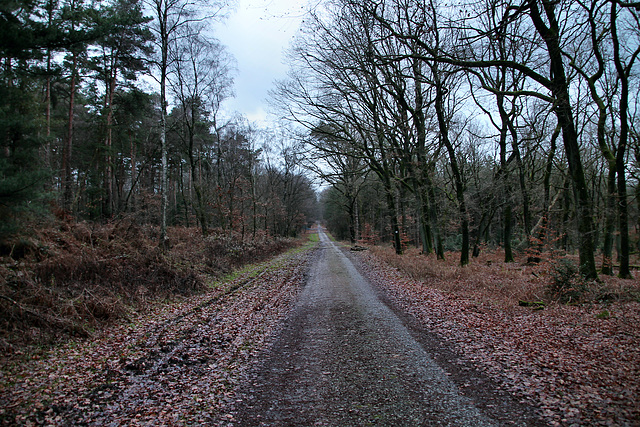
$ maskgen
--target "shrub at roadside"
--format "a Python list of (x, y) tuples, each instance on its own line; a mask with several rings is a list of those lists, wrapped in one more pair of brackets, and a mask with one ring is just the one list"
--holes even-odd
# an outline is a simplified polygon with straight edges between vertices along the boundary
[(551, 271), (552, 282), (546, 288), (547, 294), (550, 298), (563, 304), (577, 303), (582, 302), (589, 288), (588, 284), (580, 276), (578, 267), (575, 262), (565, 258), (562, 258), (555, 262)]

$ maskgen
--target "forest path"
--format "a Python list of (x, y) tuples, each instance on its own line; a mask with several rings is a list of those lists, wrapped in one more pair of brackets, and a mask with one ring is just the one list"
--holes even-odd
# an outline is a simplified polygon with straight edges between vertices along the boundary
[(372, 425), (400, 425), (407, 426), (430, 425), (483, 426), (499, 424), (477, 409), (415, 339), (396, 314), (381, 301), (368, 281), (360, 275), (352, 263), (326, 235), (319, 229), (321, 243), (307, 283), (280, 336), (267, 354), (262, 365), (249, 380), (235, 413), (237, 425), (245, 426), (260, 425), (295, 426), (308, 425), (355, 426)]

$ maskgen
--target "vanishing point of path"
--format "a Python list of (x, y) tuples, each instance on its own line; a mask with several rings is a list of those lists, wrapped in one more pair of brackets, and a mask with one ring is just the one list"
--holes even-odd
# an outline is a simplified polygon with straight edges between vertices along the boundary
[(282, 332), (266, 356), (264, 363), (247, 382), (235, 415), (238, 426), (363, 426), (370, 425), (403, 426), (484, 426), (504, 424), (523, 424), (522, 420), (496, 421), (478, 409), (469, 398), (463, 396), (455, 384), (413, 336), (397, 315), (379, 299), (371, 285), (358, 272), (346, 255), (320, 230), (320, 248), (311, 269), (308, 281)]

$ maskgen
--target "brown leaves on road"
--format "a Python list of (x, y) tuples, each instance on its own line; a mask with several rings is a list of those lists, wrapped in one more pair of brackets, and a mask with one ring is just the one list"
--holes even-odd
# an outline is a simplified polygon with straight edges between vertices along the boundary
[[(516, 295), (508, 305), (494, 297), (478, 283), (481, 279), (477, 274), (447, 278), (458, 283), (440, 283), (444, 278), (426, 274), (424, 279), (413, 278), (384, 262), (381, 257), (370, 252), (358, 253), (367, 275), (395, 304), (414, 318), (427, 330), (434, 331), (446, 341), (450, 342), (463, 359), (470, 360), (476, 368), (486, 373), (506, 390), (519, 396), (540, 410), (541, 415), (553, 425), (640, 425), (640, 303), (636, 301), (621, 301), (573, 306), (551, 304), (543, 311), (519, 306)], [(485, 287), (496, 286), (489, 282)]]
[(222, 423), (228, 419), (223, 409), (234, 399), (234, 388), (288, 311), (303, 282), (309, 251), (299, 251), (294, 254), (290, 253), (245, 271), (232, 280), (216, 285), (210, 292), (151, 310), (130, 324), (113, 327), (94, 339), (73, 341), (33, 360), (3, 367), (0, 373), (0, 423), (7, 425), (74, 425), (79, 424), (102, 425), (209, 425)]

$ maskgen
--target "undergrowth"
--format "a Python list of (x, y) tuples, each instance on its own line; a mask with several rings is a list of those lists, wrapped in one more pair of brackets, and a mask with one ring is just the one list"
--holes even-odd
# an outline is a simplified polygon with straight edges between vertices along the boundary
[(205, 291), (214, 278), (223, 276), (246, 264), (263, 261), (298, 244), (294, 239), (274, 238), (261, 234), (244, 237), (231, 231), (213, 230), (206, 239), (194, 228), (169, 228), (168, 233), (170, 245), (164, 253), (158, 248), (159, 232), (157, 228), (141, 226), (128, 219), (103, 225), (85, 222), (61, 222), (52, 227), (33, 230), (28, 234), (0, 242), (0, 350), (5, 356), (48, 345), (71, 336), (87, 337), (105, 325), (161, 302)]
[(543, 301), (547, 303), (573, 304), (580, 303), (605, 303), (617, 301), (637, 301), (640, 294), (640, 284), (638, 280), (623, 280), (616, 277), (601, 275), (598, 282), (586, 282), (579, 275), (575, 262), (569, 257), (547, 260), (535, 265), (528, 264), (525, 257), (512, 263), (503, 263), (504, 255), (501, 251), (485, 250), (467, 266), (461, 267), (458, 261), (459, 253), (448, 253), (445, 260), (437, 260), (435, 255), (422, 255), (418, 249), (410, 248), (402, 255), (396, 255), (394, 249), (388, 246), (370, 246), (371, 251), (385, 262), (401, 271), (414, 279), (445, 292), (460, 294), (485, 302), (502, 305), (511, 306), (522, 301)]

